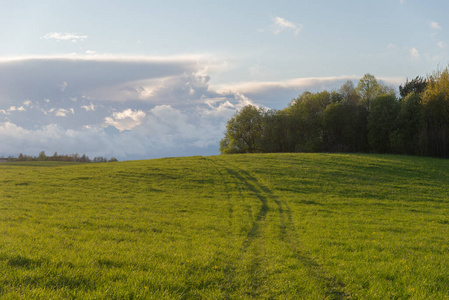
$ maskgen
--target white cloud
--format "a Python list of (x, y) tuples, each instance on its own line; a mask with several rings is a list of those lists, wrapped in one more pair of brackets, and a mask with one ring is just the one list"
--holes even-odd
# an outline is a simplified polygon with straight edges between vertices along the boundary
[(430, 24), (431, 28), (435, 29), (440, 30), (442, 29), (438, 23), (436, 22), (431, 22)]
[(441, 49), (445, 49), (445, 43), (442, 41), (441, 41), (437, 43), (438, 47)]
[(87, 36), (85, 35), (79, 35), (71, 33), (66, 33), (52, 32), (54, 33), (49, 33), (43, 36), (44, 39), (52, 39), (66, 41), (70, 41), (74, 43), (78, 42), (76, 41), (81, 41), (87, 38)]
[(269, 99), (276, 101), (280, 101), (280, 97), (284, 101), (289, 101), (303, 91), (307, 90), (312, 91), (316, 91), (326, 89), (331, 90), (340, 86), (348, 80), (358, 80), (360, 76), (341, 76), (337, 77), (321, 77), (299, 78), (282, 81), (249, 82), (244, 82), (226, 85), (214, 86), (212, 88), (216, 89), (219, 94), (240, 94), (248, 96), (256, 102), (270, 106)]
[(413, 48), (412, 48), (409, 50), (410, 56), (412, 59), (417, 59), (421, 56), (420, 55), (418, 51), (414, 46)]
[(114, 112), (112, 116), (105, 118), (105, 126), (111, 125), (121, 131), (130, 130), (135, 127), (141, 124), (146, 115), (146, 113), (140, 110), (127, 109), (121, 112)]
[(286, 20), (284, 18), (278, 17), (273, 17), (272, 19), (274, 23), (273, 26), (273, 33), (278, 34), (285, 30), (292, 30), (295, 35), (296, 35), (300, 32), (302, 28), (302, 24), (296, 24)]
[(405, 4), (406, 0), (400, 0), (400, 2), (399, 0), (400, 4)]
[(90, 103), (90, 105), (84, 105), (80, 107), (82, 108), (86, 111), (95, 111), (95, 107), (93, 103)]
[(86, 55), (93, 55), (97, 54), (96, 51), (91, 50), (87, 50), (86, 52), (85, 50)]
[(55, 110), (55, 115), (59, 117), (66, 117), (69, 112), (68, 110), (61, 108), (57, 110)]

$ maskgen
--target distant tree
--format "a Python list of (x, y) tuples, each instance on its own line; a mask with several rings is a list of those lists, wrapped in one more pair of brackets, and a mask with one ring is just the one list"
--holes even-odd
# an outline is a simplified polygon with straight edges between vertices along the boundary
[(45, 151), (41, 151), (39, 154), (38, 159), (40, 161), (44, 161), (48, 158), (47, 157), (45, 153)]
[(116, 157), (111, 157), (108, 162), (118, 162), (118, 159), (114, 158)]
[(79, 154), (77, 153), (71, 155), (73, 161), (75, 162), (79, 162), (80, 160)]
[(79, 158), (79, 162), (87, 163), (91, 162), (90, 158), (85, 154), (84, 154)]
[(99, 157), (95, 157), (92, 162), (95, 163), (103, 163), (108, 162), (108, 159), (102, 156), (97, 156)]

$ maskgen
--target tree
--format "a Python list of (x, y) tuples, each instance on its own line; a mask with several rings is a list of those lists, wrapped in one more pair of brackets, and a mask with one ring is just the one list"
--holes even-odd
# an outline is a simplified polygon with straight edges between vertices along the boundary
[(40, 161), (44, 161), (48, 158), (47, 157), (45, 153), (45, 151), (41, 151), (39, 154), (38, 159)]
[(376, 78), (372, 74), (366, 73), (360, 80), (355, 90), (359, 96), (361, 100), (361, 104), (365, 105), (368, 111), (371, 109), (371, 104), (374, 99), (379, 96), (385, 94), (390, 94), (394, 95), (394, 89), (382, 83), (378, 82)]
[(411, 93), (420, 94), (424, 92), (427, 86), (428, 82), (426, 78), (421, 77), (417, 76), (416, 78), (410, 81), (406, 80), (406, 82), (404, 86), (400, 85), (399, 88), (401, 98), (403, 99), (408, 95)]
[(339, 90), (339, 92), (342, 96), (343, 100), (343, 102), (354, 105), (358, 104), (360, 100), (360, 96), (359, 95), (355, 89), (353, 82), (348, 80), (343, 84)]
[(442, 71), (436, 71), (428, 79), (427, 87), (422, 96), (423, 116), (423, 128), (421, 140), (427, 154), (428, 155), (442, 157), (449, 157), (449, 72), (447, 68)]
[(261, 145), (261, 151), (264, 152), (274, 153), (275, 152), (285, 152), (289, 151), (288, 144), (288, 122), (287, 117), (283, 111), (272, 110), (268, 110), (262, 114), (261, 122), (262, 126)]
[(323, 144), (324, 133), (323, 128), (323, 113), (326, 108), (331, 102), (331, 93), (325, 91), (316, 93), (305, 92), (291, 102), (289, 107), (284, 110), (290, 119), (290, 132), (295, 143), (294, 151), (302, 152), (315, 152), (322, 151), (324, 147)]
[(222, 154), (237, 153), (248, 153), (261, 152), (261, 147), (260, 143), (263, 131), (262, 126), (262, 110), (252, 105), (247, 105), (234, 115), (227, 123), (226, 131), (224, 139), (220, 143), (220, 151)]
[(391, 151), (390, 135), (395, 129), (396, 120), (399, 109), (399, 104), (395, 96), (390, 94), (391, 95), (382, 95), (375, 98), (372, 103), (368, 118), (368, 142), (374, 152), (379, 153), (386, 153)]
[(393, 152), (403, 154), (412, 154), (416, 155), (422, 153), (420, 149), (420, 141), (419, 139), (422, 128), (422, 108), (420, 95), (413, 92), (410, 92), (400, 103), (400, 109), (398, 114), (396, 123), (397, 129), (392, 134), (391, 139)]

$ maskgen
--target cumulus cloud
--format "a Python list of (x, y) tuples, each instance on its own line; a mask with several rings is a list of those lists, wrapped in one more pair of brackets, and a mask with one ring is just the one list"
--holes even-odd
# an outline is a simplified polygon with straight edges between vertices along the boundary
[(78, 42), (76, 41), (81, 41), (88, 38), (87, 37), (86, 35), (78, 35), (73, 33), (69, 33), (51, 32), (53, 33), (49, 33), (43, 36), (44, 39), (52, 39), (60, 41), (70, 41), (74, 43)]
[(53, 109), (52, 112), (54, 112), (55, 116), (60, 117), (65, 117), (70, 113), (74, 114), (74, 110), (73, 109), (69, 110), (62, 108), (58, 108), (60, 109)]
[(293, 32), (296, 35), (300, 32), (302, 28), (302, 24), (296, 24), (285, 19), (280, 17), (274, 17), (272, 18), (273, 24), (273, 31), (275, 34), (279, 34), (285, 30), (289, 30)]
[(419, 51), (415, 48), (414, 47), (409, 50), (410, 56), (413, 59), (418, 59), (420, 56)]
[(434, 22), (434, 21), (430, 23), (430, 27), (437, 30), (441, 30), (442, 29), (440, 25), (436, 22)]
[(0, 59), (0, 140), (0, 155), (16, 155), (20, 152), (30, 154), (41, 151), (64, 153), (85, 153), (90, 156), (113, 156), (123, 159), (201, 154), (209, 155), (218, 153), (218, 144), (224, 132), (226, 122), (242, 105), (253, 102), (241, 95), (222, 95), (210, 89), (207, 71), (214, 68), (216, 62), (210, 62), (207, 57), (192, 56), (178, 57), (112, 57), (95, 55), (80, 57), (41, 57)]
[(116, 128), (121, 131), (130, 130), (135, 127), (141, 124), (146, 115), (146, 113), (141, 110), (127, 109), (121, 112), (114, 112), (112, 116), (105, 118), (105, 124), (114, 126)]
[[(81, 108), (82, 108), (86, 111), (95, 111), (95, 105), (92, 103), (88, 104), (90, 105), (82, 105)], [(72, 100), (73, 102), (73, 99)]]

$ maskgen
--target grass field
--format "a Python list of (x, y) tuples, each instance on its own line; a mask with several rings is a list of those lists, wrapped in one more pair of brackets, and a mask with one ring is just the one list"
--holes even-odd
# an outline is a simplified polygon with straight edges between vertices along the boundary
[(178, 158), (99, 164), (67, 165), (26, 165), (0, 164), (0, 298), (11, 299), (342, 299), (449, 299), (449, 160), (399, 156), (319, 154), (265, 154)]

